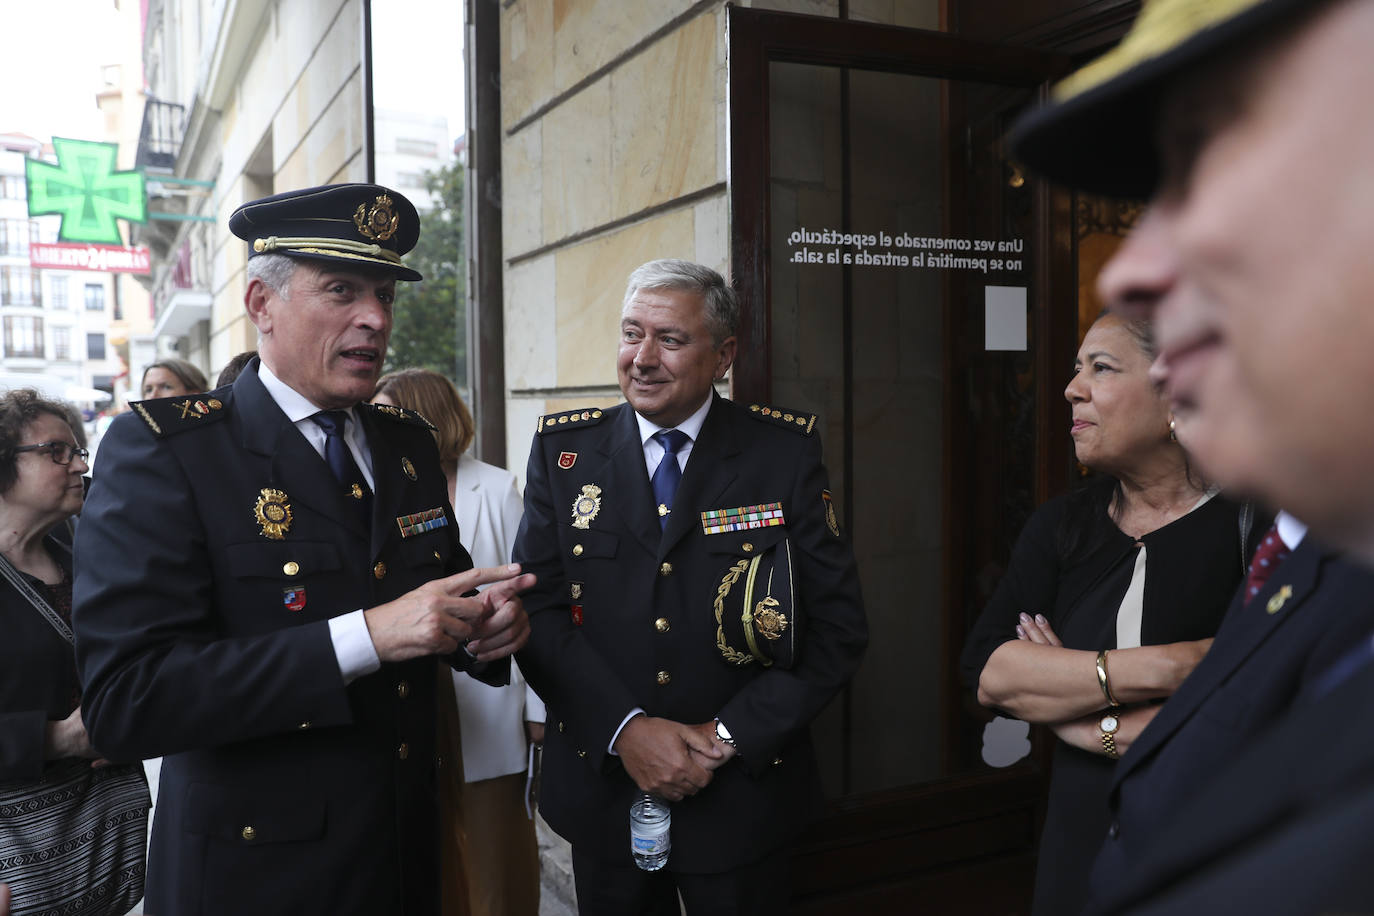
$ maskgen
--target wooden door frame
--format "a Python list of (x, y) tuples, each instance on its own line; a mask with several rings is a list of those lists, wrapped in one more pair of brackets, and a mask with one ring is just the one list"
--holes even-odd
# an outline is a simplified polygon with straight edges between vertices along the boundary
[[(737, 399), (771, 401), (771, 281), (769, 64), (779, 62), (830, 66), (1025, 87), (1045, 86), (1045, 80), (1069, 71), (1073, 60), (1061, 53), (981, 42), (945, 33), (728, 6), (728, 173), (733, 281), (740, 298), (739, 353), (750, 355), (733, 367), (732, 394)], [(1032, 873), (1039, 820), (1037, 796), (1043, 778), (1037, 770), (1022, 766), (838, 799), (802, 841), (794, 865), (797, 912), (847, 912), (859, 901), (881, 907), (919, 892), (929, 901), (948, 900), (954, 907), (968, 881), (976, 880), (985, 893), (983, 904), (999, 900), (1015, 909)], [(1041, 307), (1034, 310), (1036, 410), (1033, 489), (1037, 503), (1065, 487), (1071, 466), (1066, 407), (1059, 393), (1076, 345), (1076, 308)], [(1070, 195), (1041, 185), (1033, 190), (1033, 301), (1044, 304), (1076, 301)], [(946, 625), (944, 655), (955, 658), (964, 636)], [(1006, 837), (993, 848), (979, 846), (978, 837)], [(951, 855), (930, 856), (936, 850), (955, 850)]]

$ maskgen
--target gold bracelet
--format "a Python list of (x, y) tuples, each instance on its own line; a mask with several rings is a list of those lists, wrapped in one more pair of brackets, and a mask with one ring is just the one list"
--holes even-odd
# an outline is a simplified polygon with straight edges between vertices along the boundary
[(1112, 693), (1110, 686), (1107, 663), (1108, 650), (1103, 650), (1098, 653), (1096, 661), (1096, 671), (1100, 687), (1109, 707), (1115, 707), (1120, 705)]

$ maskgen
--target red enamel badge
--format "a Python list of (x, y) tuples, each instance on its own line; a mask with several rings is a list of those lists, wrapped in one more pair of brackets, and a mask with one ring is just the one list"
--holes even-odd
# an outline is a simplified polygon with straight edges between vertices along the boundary
[(583, 609), (581, 604), (573, 604), (571, 607), (571, 614), (572, 620), (575, 625), (580, 626), (583, 624)]
[(565, 470), (570, 469), (574, 466), (577, 456), (576, 452), (563, 451), (560, 455), (558, 460), (558, 464), (560, 468)]
[(291, 611), (296, 612), (303, 610), (306, 605), (306, 591), (304, 587), (283, 588), (283, 603), (286, 608)]

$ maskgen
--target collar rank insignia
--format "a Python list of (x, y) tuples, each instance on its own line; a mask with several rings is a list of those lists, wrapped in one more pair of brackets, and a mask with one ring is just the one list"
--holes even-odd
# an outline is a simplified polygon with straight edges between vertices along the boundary
[(285, 492), (277, 489), (263, 488), (254, 506), (255, 517), (261, 528), (261, 534), (269, 539), (282, 540), (289, 529), (293, 519), (289, 498)]
[(440, 506), (423, 512), (396, 518), (402, 539), (407, 538), (449, 525), (448, 519)]
[(588, 529), (590, 522), (596, 518), (601, 507), (601, 488), (595, 485), (589, 484), (583, 486), (581, 494), (572, 502), (573, 528)]
[(763, 504), (727, 509), (704, 511), (701, 515), (704, 534), (710, 535), (741, 530), (779, 526), (786, 524), (781, 502)]

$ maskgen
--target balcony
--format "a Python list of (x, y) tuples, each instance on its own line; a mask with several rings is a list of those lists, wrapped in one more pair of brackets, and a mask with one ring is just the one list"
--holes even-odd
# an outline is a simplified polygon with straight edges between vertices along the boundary
[(171, 173), (175, 167), (185, 129), (185, 111), (183, 106), (149, 97), (146, 101), (143, 120), (138, 143), (135, 166), (138, 170)]

